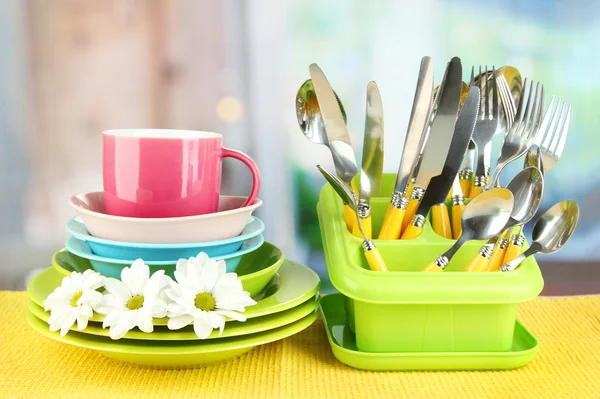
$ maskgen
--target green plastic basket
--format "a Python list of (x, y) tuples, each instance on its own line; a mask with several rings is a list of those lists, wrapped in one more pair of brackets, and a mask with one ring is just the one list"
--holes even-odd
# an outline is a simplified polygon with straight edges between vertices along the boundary
[[(321, 190), (318, 206), (318, 214), (328, 272), (333, 286), (346, 297), (346, 310), (349, 326), (355, 333), (358, 350), (368, 352), (489, 352), (510, 350), (514, 335), (516, 305), (536, 297), (543, 289), (543, 279), (535, 259), (530, 257), (515, 271), (508, 273), (489, 272), (467, 273), (461, 271), (485, 242), (473, 241), (466, 244), (458, 252), (443, 273), (427, 273), (420, 271), (451, 246), (454, 241), (438, 236), (427, 221), (421, 236), (413, 240), (374, 240), (390, 272), (384, 273), (369, 270), (361, 245), (362, 240), (354, 236), (347, 230), (343, 215), (343, 204), (331, 186), (327, 185)], [(387, 208), (396, 175), (385, 174), (380, 196), (372, 199), (373, 236), (377, 235)]]

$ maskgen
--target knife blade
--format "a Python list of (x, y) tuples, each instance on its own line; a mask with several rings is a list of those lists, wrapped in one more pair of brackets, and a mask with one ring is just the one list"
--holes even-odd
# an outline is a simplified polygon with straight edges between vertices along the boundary
[(309, 71), (313, 84), (319, 105), (331, 151), (336, 172), (339, 178), (350, 187), (352, 179), (358, 172), (357, 164), (351, 143), (350, 137), (334, 92), (323, 72), (318, 65), (313, 63), (309, 67)]
[[(370, 210), (370, 201), (372, 196), (378, 194), (380, 190), (383, 171), (384, 149), (383, 108), (379, 89), (375, 81), (370, 81), (367, 87), (366, 116), (360, 181), (358, 211), (361, 225), (366, 235), (370, 240), (372, 234)], [(355, 225), (353, 231), (355, 236), (361, 237), (362, 235), (357, 225)]]
[(402, 223), (404, 216), (404, 211), (408, 203), (407, 197), (411, 195), (412, 187), (409, 183), (413, 176), (426, 136), (426, 129), (430, 116), (433, 97), (433, 66), (430, 57), (422, 57), (410, 118), (394, 189), (379, 235), (378, 239), (396, 239), (400, 236)]
[(479, 112), (480, 92), (478, 87), (472, 87), (469, 91), (467, 98), (457, 119), (451, 141), (446, 153), (443, 157), (444, 161), (443, 169), (440, 174), (431, 178), (429, 184), (417, 211), (412, 223), (405, 233), (409, 239), (420, 235), (426, 217), (429, 211), (433, 206), (444, 202), (451, 187), (456, 177), (476, 124)]
[(403, 221), (402, 232), (410, 225), (431, 178), (441, 173), (451, 139), (460, 103), (460, 98), (462, 90), (462, 66), (460, 58), (454, 57), (448, 64), (433, 106), (435, 114), (431, 123), (428, 136), (423, 153), (421, 157), (419, 169)]

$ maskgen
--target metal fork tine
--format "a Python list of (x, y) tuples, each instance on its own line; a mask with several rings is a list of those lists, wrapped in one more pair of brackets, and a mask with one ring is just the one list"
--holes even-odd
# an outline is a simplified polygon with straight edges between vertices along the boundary
[(490, 118), (491, 120), (490, 110), (489, 97), (488, 76), (488, 68), (486, 64), (483, 80), (485, 84), (485, 118), (489, 120)]
[[(536, 91), (535, 108), (535, 121), (531, 130), (528, 137), (535, 140), (536, 137), (539, 131), (539, 127), (542, 116), (543, 110), (544, 86), (538, 82), (536, 87)], [(538, 97), (537, 95), (538, 90), (537, 89), (538, 85), (540, 88), (540, 93)]]
[(474, 66), (472, 66), (470, 82), (469, 83), (469, 88), (471, 88), (474, 84), (475, 83), (474, 80), (475, 79), (474, 76)]
[(551, 145), (558, 130), (557, 127), (559, 114), (559, 110), (562, 102), (563, 101), (559, 99), (557, 104), (552, 113), (552, 117), (549, 126), (548, 132), (544, 141), (542, 148), (550, 152)]
[(521, 122), (523, 119), (523, 105), (525, 101), (527, 85), (527, 78), (525, 78), (522, 87), (522, 94), (520, 98), (519, 103), (517, 107), (517, 111), (516, 115), (515, 120)]
[(539, 131), (540, 132), (536, 141), (537, 145), (543, 148), (548, 148), (549, 144), (548, 138), (551, 132), (548, 130), (550, 121), (552, 117), (554, 109), (554, 104), (555, 96), (552, 96), (551, 100), (542, 121)]
[(514, 100), (511, 93), (507, 82), (505, 77), (502, 74), (498, 80), (500, 90), (500, 94), (502, 98), (502, 102), (508, 106), (503, 107), (507, 113), (507, 117), (510, 122), (509, 126), (513, 124), (515, 120), (515, 114), (516, 110), (514, 104)]
[(480, 113), (480, 119), (485, 119), (485, 112), (484, 103), (486, 99), (485, 93), (483, 90), (481, 75), (482, 76), (481, 66), (479, 66), (479, 75), (478, 86), (480, 90), (480, 110), (479, 115)]
[[(523, 134), (530, 128), (531, 122), (531, 114), (533, 106), (533, 100), (532, 100), (535, 96), (534, 92), (533, 91), (533, 81), (531, 81), (529, 90), (528, 95), (527, 102), (523, 119), (524, 125), (522, 133)], [(536, 90), (537, 92), (537, 88), (536, 86)]]
[(560, 135), (561, 135), (564, 128), (564, 120), (566, 109), (566, 105), (567, 107), (566, 101), (560, 101), (557, 110), (557, 114), (560, 108), (560, 112), (558, 115), (556, 128), (552, 140), (550, 144), (549, 151), (553, 154), (558, 146), (558, 143), (560, 139)]
[(493, 66), (492, 69), (492, 97), (493, 107), (492, 105), (493, 118), (496, 119), (500, 117), (499, 107), (498, 100), (498, 93), (497, 82), (495, 66)]
[(563, 127), (562, 131), (561, 129), (560, 137), (557, 148), (554, 152), (554, 156), (557, 158), (561, 156), (565, 145), (566, 140), (569, 127), (571, 111), (571, 105), (569, 105)]

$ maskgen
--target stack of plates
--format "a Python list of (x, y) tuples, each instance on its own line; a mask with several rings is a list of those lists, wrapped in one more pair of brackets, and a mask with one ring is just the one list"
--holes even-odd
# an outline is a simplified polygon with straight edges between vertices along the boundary
[(199, 340), (191, 326), (173, 332), (167, 328), (167, 318), (154, 319), (154, 333), (144, 333), (136, 328), (130, 331), (120, 340), (110, 340), (108, 329), (102, 329), (103, 316), (95, 314), (84, 331), (77, 331), (75, 324), (67, 335), (60, 337), (59, 332), (50, 332), (48, 325), (49, 312), (44, 312), (43, 300), (60, 285), (64, 277), (74, 271), (82, 272), (93, 267), (90, 260), (63, 249), (56, 253), (51, 266), (33, 278), (28, 287), (29, 307), (27, 318), (31, 326), (45, 336), (65, 343), (98, 351), (110, 358), (121, 361), (141, 365), (166, 368), (195, 367), (233, 359), (260, 345), (282, 339), (299, 332), (311, 325), (316, 320), (319, 301), (318, 292), (320, 284), (318, 276), (308, 267), (285, 259), (282, 252), (273, 244), (266, 242), (258, 248), (242, 256), (236, 270), (244, 288), (257, 301), (256, 305), (246, 308), (246, 322), (228, 321), (222, 335), (216, 329), (206, 340)]

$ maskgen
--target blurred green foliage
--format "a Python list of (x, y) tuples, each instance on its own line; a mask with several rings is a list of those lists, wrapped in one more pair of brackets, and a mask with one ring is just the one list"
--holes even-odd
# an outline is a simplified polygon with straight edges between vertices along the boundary
[(309, 173), (305, 170), (297, 166), (292, 166), (294, 198), (296, 199), (295, 214), (299, 236), (310, 252), (322, 252), (323, 250), (316, 208), (318, 200), (319, 191), (315, 186)]

